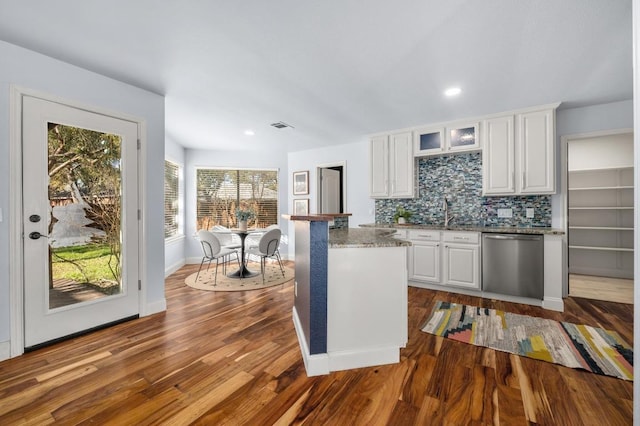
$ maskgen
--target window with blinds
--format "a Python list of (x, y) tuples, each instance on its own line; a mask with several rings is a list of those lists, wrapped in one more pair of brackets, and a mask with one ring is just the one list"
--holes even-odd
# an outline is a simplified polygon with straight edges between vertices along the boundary
[(164, 188), (164, 227), (165, 239), (179, 234), (179, 178), (180, 166), (169, 161), (165, 161)]
[(232, 229), (239, 225), (235, 214), (237, 209), (251, 210), (256, 216), (248, 221), (249, 227), (263, 228), (278, 222), (278, 170), (213, 169), (203, 169), (196, 170), (197, 184), (197, 230), (210, 228), (216, 225), (221, 225)]

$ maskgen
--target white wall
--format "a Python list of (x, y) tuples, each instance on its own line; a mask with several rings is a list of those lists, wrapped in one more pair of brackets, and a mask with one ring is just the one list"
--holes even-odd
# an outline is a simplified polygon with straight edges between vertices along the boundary
[[(202, 257), (201, 247), (193, 237), (196, 231), (196, 168), (202, 167), (239, 168), (272, 169), (279, 169), (279, 210), (278, 219), (283, 232), (283, 237), (280, 251), (284, 256), (288, 251), (288, 232), (280, 215), (287, 212), (287, 196), (289, 192), (290, 178), (287, 173), (287, 153), (269, 150), (263, 151), (222, 151), (185, 149), (185, 156), (185, 235), (185, 255), (187, 263), (199, 263)], [(233, 141), (229, 145), (233, 148)]]
[(0, 206), (3, 216), (0, 226), (0, 343), (8, 341), (10, 337), (9, 274), (9, 217), (10, 213), (9, 198), (9, 128), (10, 85), (15, 85), (104, 110), (119, 112), (146, 120), (147, 139), (143, 150), (146, 154), (146, 162), (142, 166), (145, 191), (143, 195), (144, 211), (143, 243), (146, 248), (146, 262), (141, 266), (146, 289), (143, 314), (165, 309), (163, 266), (164, 259), (163, 226), (164, 114), (164, 101), (163, 97), (62, 62), (40, 54), (0, 41), (0, 57), (2, 61), (0, 68)]
[(557, 165), (556, 170), (558, 194), (552, 196), (552, 227), (563, 228), (564, 222), (565, 208), (561, 192), (562, 184), (565, 178), (562, 174), (561, 137), (563, 136), (587, 133), (605, 130), (611, 130), (633, 128), (633, 100), (623, 101), (578, 108), (562, 109), (558, 110), (556, 116), (556, 151)]
[(165, 277), (176, 271), (185, 264), (185, 241), (184, 226), (185, 216), (184, 212), (185, 204), (185, 184), (184, 180), (185, 150), (180, 144), (176, 143), (167, 135), (165, 142), (165, 159), (174, 163), (180, 166), (181, 172), (179, 184), (179, 195), (180, 193), (179, 203), (180, 207), (179, 214), (180, 227), (181, 233), (178, 235), (169, 239), (165, 239)]
[[(345, 171), (346, 175), (346, 201), (345, 212), (353, 214), (349, 219), (349, 227), (356, 227), (364, 223), (373, 223), (375, 219), (375, 201), (369, 197), (369, 146), (367, 137), (363, 136), (362, 140), (352, 143), (310, 150), (288, 153), (288, 179), (291, 180), (293, 172), (309, 170), (309, 196), (293, 196), (292, 191), (288, 192), (287, 212), (292, 213), (293, 199), (310, 198), (310, 213), (316, 213), (318, 204), (317, 195), (317, 167), (323, 165), (342, 162), (346, 163)], [(295, 235), (292, 222), (289, 226), (291, 236)], [(289, 254), (293, 259), (293, 250)]]

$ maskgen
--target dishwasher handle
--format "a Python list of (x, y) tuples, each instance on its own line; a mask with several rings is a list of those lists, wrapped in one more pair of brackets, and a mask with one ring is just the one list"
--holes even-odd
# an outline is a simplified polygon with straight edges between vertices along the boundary
[(493, 235), (489, 235), (485, 234), (484, 237), (485, 239), (506, 240), (527, 240), (536, 241), (541, 239), (542, 237), (539, 235), (507, 235), (503, 234)]

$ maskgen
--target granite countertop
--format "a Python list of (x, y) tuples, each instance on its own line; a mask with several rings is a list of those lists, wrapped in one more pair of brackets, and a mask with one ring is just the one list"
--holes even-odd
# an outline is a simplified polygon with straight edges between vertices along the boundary
[(360, 248), (383, 247), (395, 247), (410, 246), (411, 242), (397, 239), (392, 236), (394, 232), (390, 229), (358, 228), (346, 228), (330, 230), (328, 242), (329, 248)]
[(365, 228), (390, 229), (416, 229), (437, 230), (460, 231), (466, 231), (490, 233), (505, 233), (528, 234), (533, 234), (564, 235), (564, 230), (547, 227), (537, 227), (529, 226), (511, 227), (489, 226), (483, 226), (475, 224), (455, 224), (448, 226), (433, 224), (404, 224), (373, 223), (369, 224), (361, 224), (360, 226)]

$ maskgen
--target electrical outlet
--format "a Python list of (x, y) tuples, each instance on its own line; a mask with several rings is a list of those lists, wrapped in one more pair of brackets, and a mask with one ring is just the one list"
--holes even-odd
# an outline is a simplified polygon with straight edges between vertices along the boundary
[(534, 218), (534, 208), (526, 208), (526, 218)]
[(511, 208), (508, 208), (504, 209), (498, 209), (498, 217), (501, 218), (511, 218), (512, 216), (512, 210)]

